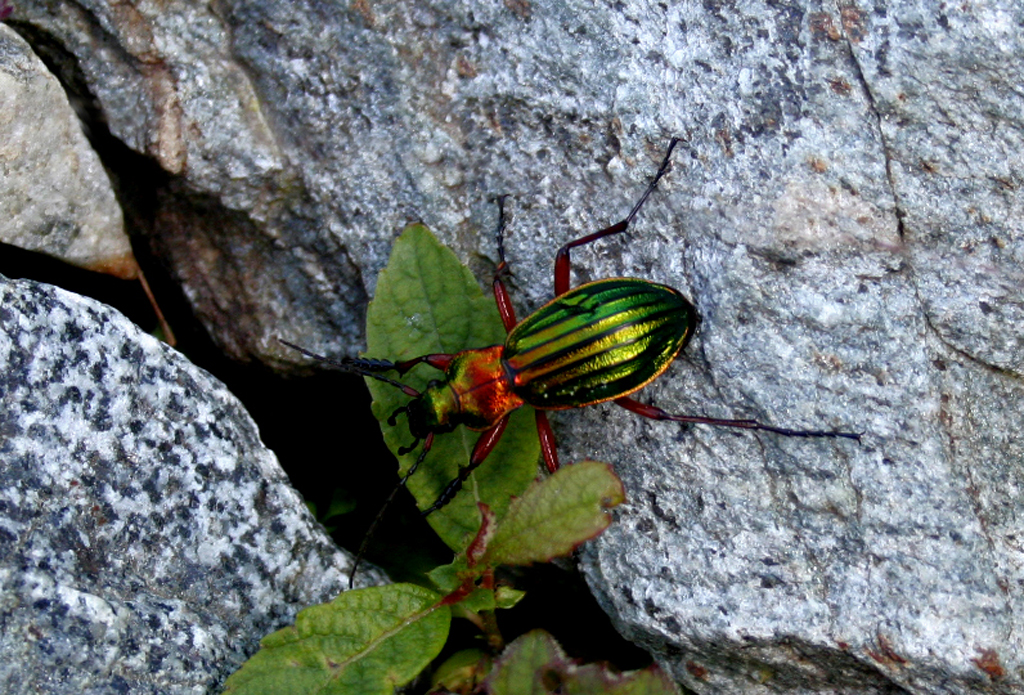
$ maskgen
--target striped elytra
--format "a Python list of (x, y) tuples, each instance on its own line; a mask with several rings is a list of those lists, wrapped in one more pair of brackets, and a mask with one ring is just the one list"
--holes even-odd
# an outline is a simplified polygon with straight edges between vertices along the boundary
[(518, 324), (509, 334), (505, 343), (503, 361), (513, 384), (513, 391), (530, 405), (543, 409), (568, 409), (619, 398), (639, 389), (663, 372), (691, 337), (697, 321), (695, 309), (676, 289), (638, 279), (612, 278), (585, 284), (557, 297)]

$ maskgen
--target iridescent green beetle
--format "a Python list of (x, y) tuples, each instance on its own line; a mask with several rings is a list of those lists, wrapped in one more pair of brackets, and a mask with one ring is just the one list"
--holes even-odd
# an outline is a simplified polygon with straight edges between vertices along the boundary
[[(409, 453), (423, 440), (423, 450), (398, 485), (400, 489), (416, 470), (432, 446), (435, 434), (453, 431), (459, 424), (482, 432), (467, 463), (423, 515), (429, 514), (449, 503), (472, 472), (484, 461), (501, 437), (511, 413), (526, 404), (534, 408), (545, 466), (553, 473), (559, 466), (554, 437), (544, 411), (576, 408), (609, 401), (650, 419), (767, 431), (786, 436), (860, 438), (860, 434), (851, 432), (796, 430), (766, 425), (754, 420), (736, 420), (671, 414), (628, 397), (660, 375), (683, 349), (696, 328), (697, 312), (678, 290), (641, 279), (617, 278), (595, 281), (570, 290), (570, 249), (625, 231), (670, 167), (672, 152), (681, 140), (673, 138), (654, 178), (625, 219), (605, 229), (577, 239), (560, 248), (555, 259), (555, 299), (518, 323), (502, 278), (508, 271), (503, 242), (504, 227), (503, 200), (499, 200), (501, 215), (497, 233), (499, 263), (493, 283), (496, 304), (508, 335), (504, 344), (446, 354), (431, 354), (400, 362), (352, 358), (335, 361), (285, 343), (311, 357), (396, 386), (413, 399), (390, 416), (388, 424), (395, 425), (397, 416), (405, 411), (414, 442), (399, 453)], [(422, 362), (443, 371), (443, 378), (430, 382), (422, 392), (380, 374), (392, 370), (400, 375)]]

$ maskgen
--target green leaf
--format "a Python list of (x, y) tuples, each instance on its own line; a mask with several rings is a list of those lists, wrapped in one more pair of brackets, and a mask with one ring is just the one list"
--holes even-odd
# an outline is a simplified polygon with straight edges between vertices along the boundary
[(349, 491), (337, 487), (334, 492), (327, 510), (321, 516), (315, 503), (309, 500), (305, 501), (306, 506), (317, 520), (321, 523), (329, 534), (333, 533), (338, 525), (330, 523), (331, 520), (349, 513), (356, 507), (356, 501), (354, 495)]
[(476, 686), (489, 672), (491, 665), (491, 657), (481, 649), (467, 649), (455, 653), (437, 668), (432, 679), (432, 692), (442, 688), (447, 692), (471, 692)]
[(643, 670), (618, 674), (601, 665), (578, 666), (567, 657), (551, 635), (541, 630), (534, 630), (520, 637), (510, 644), (495, 665), (486, 682), (485, 692), (491, 695), (549, 695), (554, 692), (570, 695), (678, 695), (679, 690), (672, 680), (656, 666)]
[(560, 647), (548, 633), (542, 630), (534, 630), (521, 636), (510, 644), (496, 663), (486, 682), (486, 692), (492, 695), (549, 695), (562, 685), (564, 671), (571, 667)]
[(464, 556), (458, 555), (451, 564), (439, 566), (427, 572), (426, 576), (435, 587), (441, 592), (446, 594), (456, 590), (462, 584), (464, 575), (468, 573), (472, 574), (469, 569)]
[[(485, 296), (469, 270), (421, 224), (408, 227), (394, 244), (389, 262), (378, 278), (375, 296), (367, 311), (367, 353), (369, 357), (399, 361), (434, 353), (450, 353), (504, 343), (505, 333), (493, 297)], [(478, 529), (480, 517), (476, 503), (483, 500), (500, 518), (507, 508), (511, 497), (522, 493), (536, 475), (539, 450), (534, 417), (526, 408), (514, 413), (499, 444), (467, 482), (462, 491), (449, 505), (429, 516), (429, 522), (445, 543), (458, 552), (465, 548)], [(431, 505), (468, 459), (480, 434), (461, 427), (453, 433), (437, 436), (429, 456), (407, 484), (421, 509)], [(398, 448), (412, 443), (405, 416), (399, 414), (396, 427), (387, 426), (388, 416), (410, 400), (399, 389), (372, 379), (366, 379), (373, 397), (373, 412), (381, 423), (386, 443), (396, 455)], [(442, 378), (440, 371), (421, 364), (398, 380), (421, 391), (429, 380)], [(420, 447), (400, 458), (400, 473), (406, 472), (420, 452)]]
[(475, 612), (492, 611), (496, 609), (495, 592), (493, 589), (478, 588), (458, 603), (459, 606), (469, 611)]
[(498, 586), (495, 590), (495, 603), (497, 608), (508, 609), (514, 607), (521, 599), (525, 597), (525, 591), (519, 590), (506, 586)]
[(480, 562), (485, 565), (517, 565), (548, 561), (555, 557), (568, 554), (578, 545), (602, 532), (611, 522), (610, 509), (625, 500), (622, 483), (608, 464), (592, 461), (584, 461), (576, 464), (562, 467), (549, 477), (531, 486), (521, 498), (513, 500), (508, 512), (500, 521)]
[(466, 571), (468, 568), (464, 558), (459, 555), (452, 564), (439, 566), (428, 572), (427, 577), (440, 591), (447, 594), (453, 591), (460, 585), (461, 581), (458, 573)]
[(409, 584), (395, 584), (345, 592), (332, 602), (311, 607), (299, 612), (294, 626), (281, 629), (262, 639), (261, 649), (226, 681), (225, 695), (300, 695), (308, 693), (323, 695), (353, 693), (391, 695), (395, 687), (403, 685), (420, 673), (440, 651), (447, 638), (451, 616), (449, 607), (438, 605), (439, 595), (424, 588)]
[(342, 516), (351, 512), (356, 508), (356, 499), (352, 491), (346, 489), (338, 488), (334, 490), (328, 509), (319, 520), (324, 523), (338, 516)]

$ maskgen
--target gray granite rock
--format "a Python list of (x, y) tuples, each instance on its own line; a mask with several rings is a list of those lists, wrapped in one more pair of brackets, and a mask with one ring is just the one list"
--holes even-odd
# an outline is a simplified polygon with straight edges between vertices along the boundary
[(124, 226), (122, 213), (101, 162), (89, 144), (60, 84), (21, 37), (4, 24), (0, 24), (0, 180), (3, 192), (0, 198), (0, 242), (51, 255), (73, 264), (127, 278), (135, 278), (138, 270)]
[(294, 491), (242, 406), (219, 382), (106, 306), (46, 285), (0, 279), (0, 541), (0, 691), (11, 694), (210, 693), (257, 648), (260, 637), (289, 623), (300, 608), (333, 598), (345, 585), (351, 560), (331, 543)]
[[(1015, 86), (1021, 65), (1020, 6), (991, 4), (933, 12), (898, 3), (865, 8), (766, 9), (750, 31), (745, 7), (679, 10), (688, 29), (675, 57), (699, 90), (698, 103), (726, 107), (716, 139), (726, 155), (693, 169), (686, 238), (677, 258), (705, 320), (694, 350), (646, 396), (674, 409), (723, 416), (750, 413), (773, 422), (863, 430), (863, 445), (735, 434), (698, 427), (686, 433), (609, 416), (613, 439), (600, 453), (616, 462), (634, 502), (583, 559), (586, 575), (623, 633), (657, 652), (680, 680), (701, 693), (821, 692), (1014, 693), (1024, 688), (1024, 494), (1024, 448), (1017, 431), (1024, 409), (1021, 365), (1024, 238), (1020, 224), (1021, 96)], [(591, 446), (599, 421), (563, 425), (563, 440)], [(692, 38), (703, 27), (716, 27), (717, 43)], [(748, 66), (734, 71), (709, 68), (739, 62)], [(725, 96), (730, 86), (741, 96), (739, 105)]]
[(633, 236), (574, 252), (575, 281), (614, 275), (647, 277), (683, 289), (704, 317), (698, 335), (677, 364), (639, 396), (679, 413), (761, 418), (779, 425), (862, 429), (863, 443), (802, 440), (646, 422), (607, 406), (556, 416), (563, 459), (596, 458), (614, 462), (630, 495), (617, 523), (583, 555), (585, 575), (621, 632), (649, 648), (683, 682), (701, 693), (1010, 693), (1024, 688), (1024, 548), (1020, 539), (1024, 458), (1018, 433), (1022, 412), (1022, 127), (1020, 3), (987, 0), (970, 4), (866, 3), (449, 2), (333, 5), (310, 1), (71, 5), (55, 1), (18, 4), (18, 15), (52, 32), (78, 57), (117, 135), (174, 173), (152, 230), (200, 314), (229, 351), (283, 364), (296, 358), (273, 347), (276, 334), (338, 356), (359, 349), (362, 306), (401, 226), (421, 218), (486, 278), (494, 255), (492, 194), (512, 193), (509, 247), (520, 313), (550, 297), (552, 254), (564, 241), (620, 219), (636, 199), (672, 134), (687, 136), (689, 146), (643, 212)]

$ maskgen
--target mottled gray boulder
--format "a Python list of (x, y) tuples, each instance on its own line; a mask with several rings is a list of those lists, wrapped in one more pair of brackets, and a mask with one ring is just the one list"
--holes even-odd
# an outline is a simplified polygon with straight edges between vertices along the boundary
[[(767, 10), (748, 29), (745, 10), (680, 9), (668, 40), (698, 103), (722, 108), (717, 137), (725, 158), (700, 148), (703, 166), (693, 168), (685, 246), (666, 254), (681, 266), (705, 322), (690, 357), (663, 378), (648, 396), (683, 411), (756, 416), (780, 423), (864, 430), (863, 445), (736, 434), (699, 427), (686, 432), (610, 417), (614, 440), (600, 452), (618, 465), (634, 503), (585, 555), (585, 574), (624, 634), (653, 649), (686, 685), (707, 693), (824, 692), (1017, 693), (1024, 687), (1024, 446), (1018, 428), (1024, 416), (1024, 236), (1021, 223), (1022, 112), (1020, 6), (991, 3), (935, 12), (899, 3), (882, 6)], [(592, 443), (599, 421), (570, 424), (578, 450)], [(641, 46), (654, 37), (640, 28)]]
[(0, 691), (11, 694), (210, 693), (257, 648), (260, 637), (289, 623), (300, 608), (333, 598), (345, 586), (350, 560), (332, 544), (294, 491), (242, 406), (218, 381), (105, 306), (49, 286), (0, 278), (0, 551)]
[(63, 88), (21, 37), (4, 24), (0, 24), (0, 183), (2, 189), (0, 196), (0, 242), (51, 255), (73, 264), (127, 278), (134, 278), (138, 270), (124, 226), (122, 213), (99, 158), (89, 145)]
[(492, 194), (512, 193), (509, 249), (521, 313), (551, 296), (551, 258), (560, 243), (619, 219), (630, 208), (674, 133), (690, 141), (630, 237), (574, 252), (576, 281), (619, 274), (650, 278), (683, 289), (703, 316), (700, 332), (681, 360), (640, 396), (679, 413), (760, 418), (779, 425), (863, 429), (864, 442), (799, 440), (645, 422), (609, 407), (556, 416), (563, 459), (597, 458), (615, 463), (630, 496), (619, 522), (583, 555), (585, 574), (621, 632), (647, 647), (687, 685), (703, 693), (1018, 692), (1024, 685), (1023, 453), (1019, 433), (1024, 400), (1022, 180), (1021, 3), (986, 0), (969, 4), (869, 3), (450, 2), (329, 5), (238, 0), (211, 4), (19, 3), (16, 15), (50, 31), (77, 57), (117, 136), (171, 172), (151, 233), (215, 336), (233, 353), (286, 363), (272, 339), (287, 325), (295, 341), (338, 356), (359, 349), (363, 305), (395, 235), (407, 221), (422, 219), (486, 278), (494, 255)]

